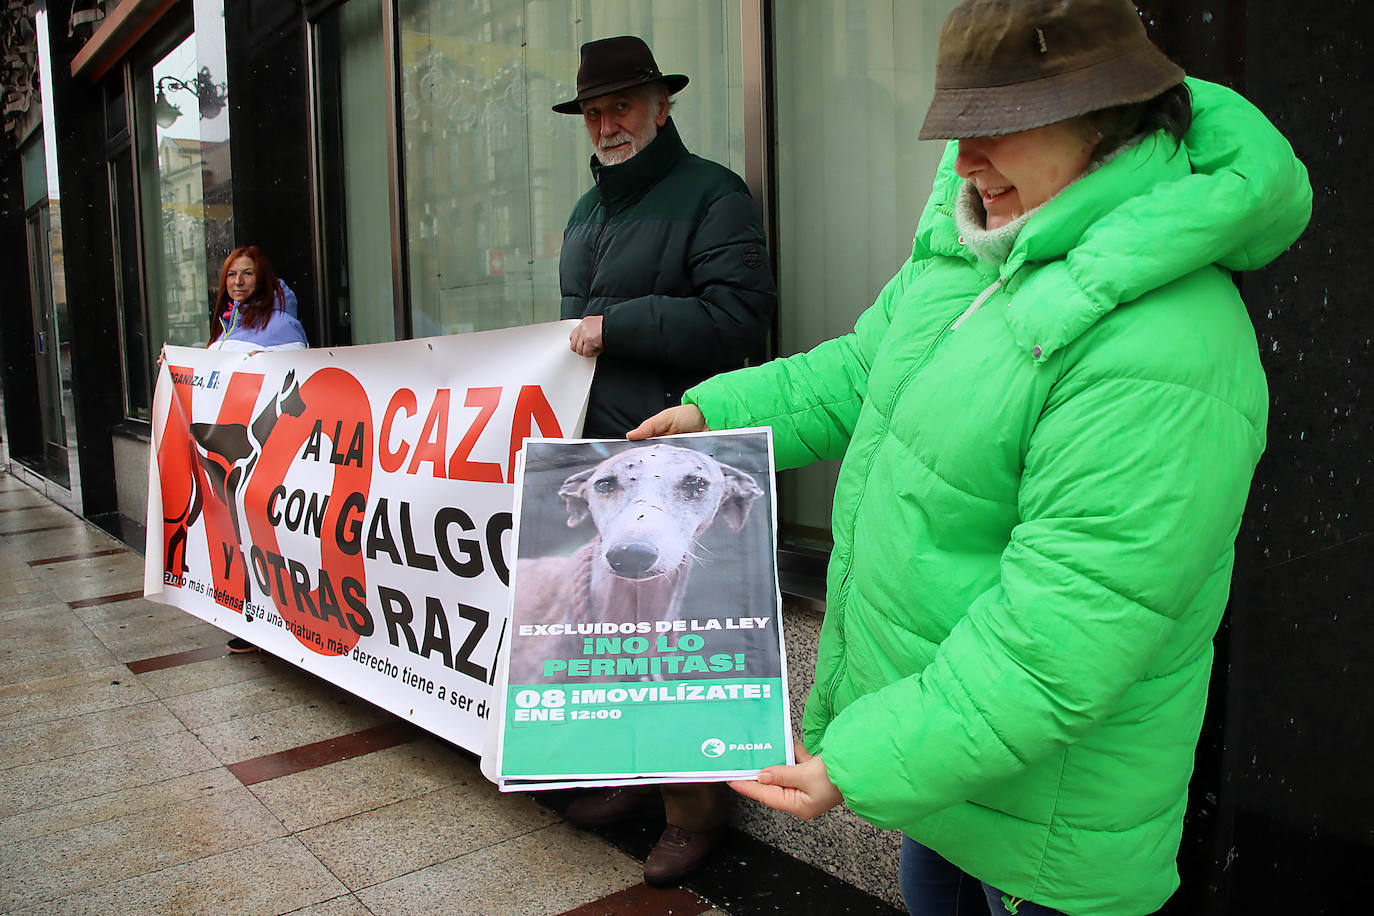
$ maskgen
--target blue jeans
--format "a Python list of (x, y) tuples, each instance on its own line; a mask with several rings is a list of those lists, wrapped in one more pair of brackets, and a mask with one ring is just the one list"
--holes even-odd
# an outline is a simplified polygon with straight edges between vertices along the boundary
[(903, 900), (911, 916), (1003, 916), (1010, 913), (1016, 916), (1063, 916), (1060, 912), (1023, 899), (1013, 897), (967, 874), (934, 852), (909, 838), (904, 836), (899, 865), (899, 884)]

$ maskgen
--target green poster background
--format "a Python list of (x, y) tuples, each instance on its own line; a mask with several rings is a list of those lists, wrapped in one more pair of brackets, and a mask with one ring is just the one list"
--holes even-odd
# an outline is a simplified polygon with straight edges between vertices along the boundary
[[(705, 774), (756, 769), (786, 762), (784, 697), (782, 678), (740, 678), (727, 681), (709, 680), (543, 685), (509, 685), (506, 695), (502, 774), (511, 778), (568, 777), (620, 774)], [(701, 699), (632, 701), (628, 696), (656, 696), (663, 690), (673, 697), (688, 697), (698, 690)], [(737, 698), (705, 699), (715, 687), (715, 696), (733, 691)], [(628, 697), (622, 702), (609, 702), (620, 690)], [(755, 689), (758, 699), (746, 699), (746, 687)], [(517, 721), (522, 715), (532, 721)]]

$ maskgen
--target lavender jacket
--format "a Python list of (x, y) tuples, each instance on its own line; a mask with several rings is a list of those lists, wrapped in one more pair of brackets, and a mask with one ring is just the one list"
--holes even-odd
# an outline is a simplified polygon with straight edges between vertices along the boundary
[(208, 348), (232, 351), (274, 350), (306, 349), (309, 345), (304, 329), (297, 317), (298, 305), (296, 294), (280, 279), (278, 284), (284, 304), (271, 313), (266, 324), (261, 327), (251, 328), (242, 325), (242, 304), (234, 300), (228, 317), (216, 316), (223, 329), (221, 336)]

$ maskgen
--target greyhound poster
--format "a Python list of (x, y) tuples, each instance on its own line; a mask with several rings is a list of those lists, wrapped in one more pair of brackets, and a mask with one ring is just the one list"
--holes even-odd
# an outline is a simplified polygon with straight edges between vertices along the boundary
[(492, 332), (366, 346), (247, 354), (169, 346), (154, 397), (144, 588), (146, 597), (181, 608), (471, 751), (482, 753), (497, 653), (506, 631), (516, 455), (527, 436), (554, 437), (579, 433), (594, 363), (568, 351), (568, 321)]
[(756, 774), (762, 767), (793, 759), (775, 551), (776, 527), (771, 430), (758, 429), (674, 437), (643, 442), (529, 440), (518, 470), (511, 634), (496, 692), (502, 704), (495, 757), (483, 766), (505, 790), (617, 784), (639, 780), (723, 780)]

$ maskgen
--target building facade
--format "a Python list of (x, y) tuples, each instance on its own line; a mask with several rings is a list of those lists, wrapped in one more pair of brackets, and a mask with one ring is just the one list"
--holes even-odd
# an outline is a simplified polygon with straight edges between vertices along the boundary
[[(146, 509), (149, 409), (162, 344), (203, 345), (221, 262), (236, 245), (259, 244), (295, 291), (312, 346), (336, 346), (485, 330), (557, 319), (560, 235), (573, 202), (590, 186), (589, 145), (580, 120), (552, 113), (550, 105), (572, 96), (581, 42), (627, 32), (646, 38), (664, 70), (691, 76), (673, 114), (688, 148), (739, 171), (764, 206), (781, 299), (771, 350), (784, 356), (846, 331), (904, 259), (943, 144), (914, 139), (932, 89), (934, 44), (950, 0), (9, 0), (2, 4), (4, 128), (0, 156), (0, 464), (75, 512), (140, 546)], [(1371, 507), (1370, 323), (1344, 252), (1355, 241), (1349, 199), (1363, 200), (1362, 151), (1369, 141), (1368, 61), (1348, 2), (1312, 9), (1280, 38), (1267, 25), (1289, 11), (1273, 0), (1201, 5), (1163, 0), (1136, 4), (1156, 40), (1191, 73), (1240, 88), (1280, 126), (1312, 171), (1318, 206), (1310, 232), (1275, 265), (1240, 282), (1260, 336), (1273, 396), (1270, 438), (1238, 549), (1234, 598), (1223, 633), (1183, 850), (1178, 912), (1216, 912), (1280, 900), (1347, 900), (1337, 882), (1374, 851), (1374, 798), (1346, 761), (1374, 748), (1369, 714), (1331, 706), (1370, 678), (1358, 663), (1374, 632), (1357, 611), (1368, 608)], [(830, 494), (836, 468), (823, 466), (785, 474), (780, 482), (784, 580), (799, 633), (824, 609), (818, 584), (829, 541)], [(864, 869), (829, 865), (859, 883)]]

